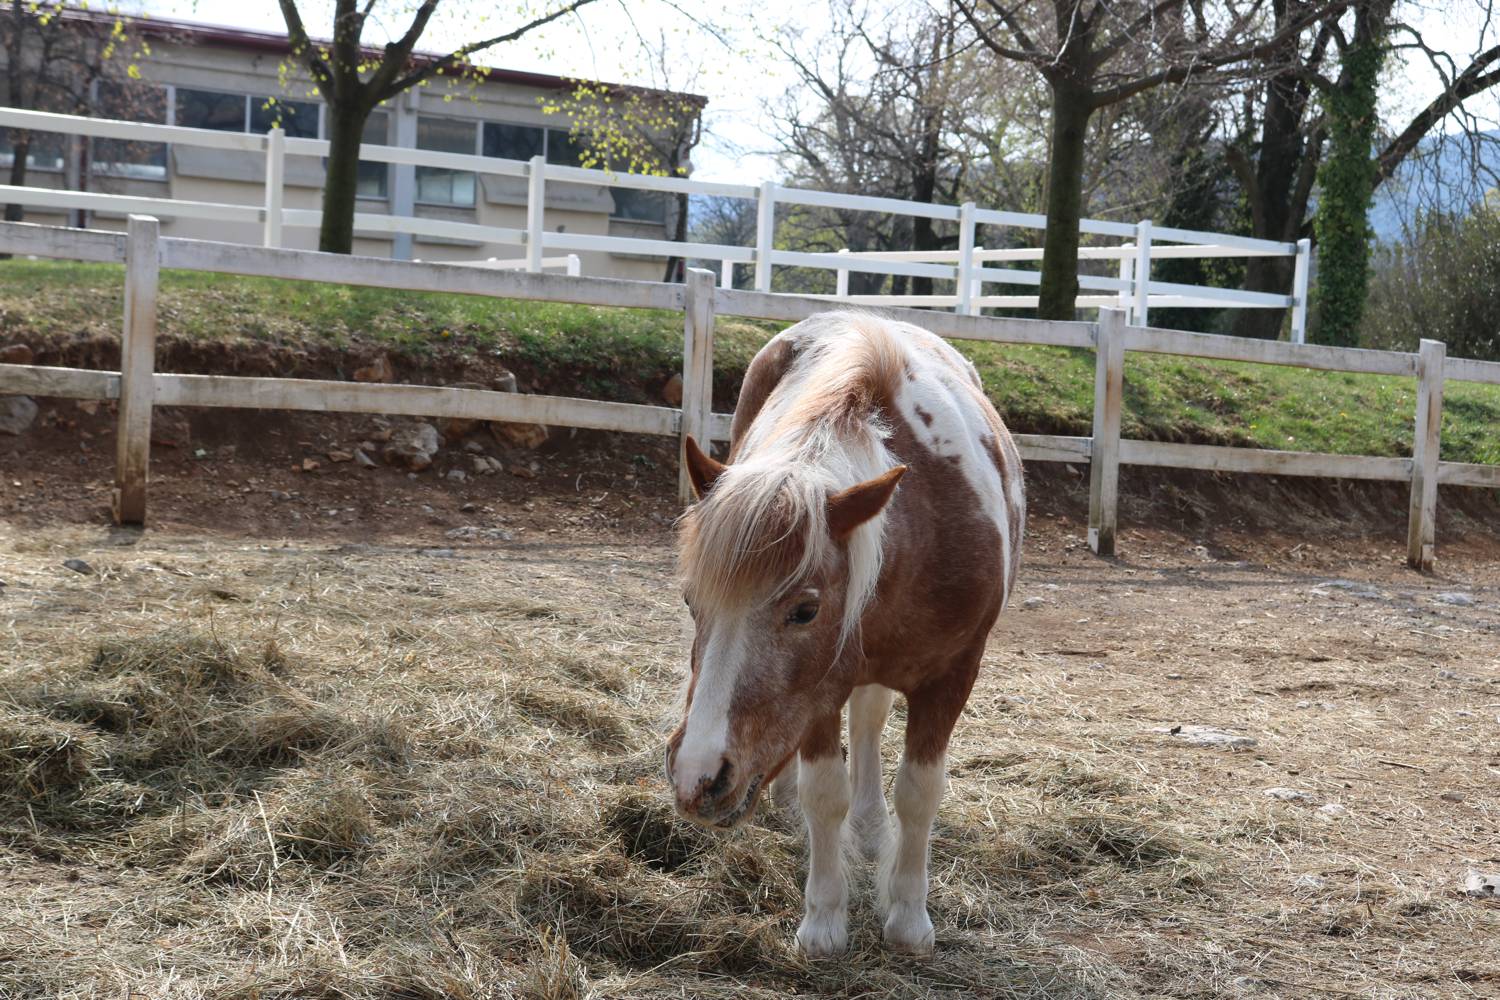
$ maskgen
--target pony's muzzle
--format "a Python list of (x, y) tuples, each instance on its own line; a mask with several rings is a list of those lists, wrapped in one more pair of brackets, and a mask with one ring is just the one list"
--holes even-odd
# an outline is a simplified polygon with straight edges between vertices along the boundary
[(738, 785), (735, 766), (725, 755), (707, 763), (689, 763), (678, 760), (670, 748), (668, 754), (668, 775), (674, 789), (677, 811), (686, 818), (712, 823), (721, 811), (734, 808), (739, 803), (730, 794)]

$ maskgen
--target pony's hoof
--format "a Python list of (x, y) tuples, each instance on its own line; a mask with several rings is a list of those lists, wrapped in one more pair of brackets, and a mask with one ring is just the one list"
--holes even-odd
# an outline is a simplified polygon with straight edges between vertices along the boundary
[(847, 928), (847, 915), (806, 916), (799, 927), (796, 935), (797, 943), (804, 954), (811, 959), (827, 958), (843, 953), (847, 948), (848, 941)]
[(886, 947), (891, 950), (916, 956), (927, 956), (933, 952), (935, 937), (933, 925), (924, 906), (904, 903), (898, 903), (891, 908), (885, 921), (883, 936)]

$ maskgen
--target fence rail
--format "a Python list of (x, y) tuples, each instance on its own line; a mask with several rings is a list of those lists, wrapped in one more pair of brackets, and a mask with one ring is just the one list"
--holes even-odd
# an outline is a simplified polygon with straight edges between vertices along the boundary
[[(326, 412), (358, 412), (532, 423), (722, 441), (729, 437), (730, 415), (712, 409), (713, 331), (716, 314), (793, 323), (830, 308), (822, 298), (716, 288), (710, 271), (691, 269), (685, 284), (676, 285), (360, 257), (163, 237), (155, 218), (131, 216), (125, 234), (0, 222), (0, 252), (124, 264), (125, 306), (120, 372), (0, 363), (0, 393), (119, 401), (115, 516), (124, 523), (145, 519), (151, 410), (156, 405), (287, 409)], [(1500, 385), (1500, 363), (1446, 358), (1443, 343), (1425, 340), (1416, 354), (1253, 341), (1130, 325), (1121, 309), (1103, 309), (1097, 323), (1045, 321), (892, 308), (886, 313), (952, 339), (1092, 349), (1097, 362), (1092, 435), (1016, 435), (1024, 460), (1090, 464), (1089, 544), (1100, 555), (1114, 554), (1120, 464), (1215, 471), (1396, 481), (1410, 483), (1408, 562), (1428, 570), (1433, 564), (1438, 484), (1500, 488), (1500, 466), (1439, 461), (1443, 387), (1449, 380)], [(684, 314), (683, 401), (679, 408), (575, 398), (410, 385), (161, 373), (155, 372), (156, 292), (163, 267), (406, 290), (675, 311)], [(1410, 458), (1318, 454), (1121, 439), (1124, 355), (1135, 351), (1418, 379), (1414, 453)], [(684, 472), (679, 482), (684, 501), (691, 497)]]
[[(526, 269), (540, 272), (546, 251), (570, 254), (589, 252), (717, 261), (723, 285), (733, 287), (736, 265), (751, 265), (755, 290), (770, 293), (775, 268), (808, 268), (834, 272), (835, 297), (862, 304), (950, 309), (968, 315), (986, 307), (1035, 308), (1037, 296), (989, 291), (984, 286), (1037, 286), (1039, 271), (984, 266), (992, 262), (1040, 260), (1040, 248), (987, 249), (976, 243), (976, 225), (1036, 231), (1046, 229), (1046, 216), (981, 208), (972, 203), (956, 206), (787, 187), (769, 182), (756, 186), (673, 177), (654, 177), (548, 164), (541, 155), (527, 161), (381, 145), (363, 145), (361, 159), (405, 167), (429, 167), (528, 180), (525, 228), (419, 217), (414, 214), (356, 212), (355, 234), (366, 236), (401, 235), (523, 248)], [(1146, 326), (1150, 308), (1289, 308), (1293, 342), (1305, 334), (1310, 244), (1281, 242), (1132, 223), (1087, 219), (1080, 221), (1080, 233), (1130, 241), (1120, 246), (1082, 248), (1082, 260), (1119, 261), (1119, 276), (1080, 275), (1081, 288), (1112, 293), (1079, 298), (1082, 308), (1124, 307), (1135, 324)], [(257, 135), (0, 108), (0, 126), (84, 137), (205, 147), (265, 157), (264, 193), (260, 204), (238, 204), (0, 184), (0, 202), (42, 208), (260, 224), (264, 247), (280, 248), (287, 228), (317, 228), (321, 223), (321, 210), (285, 207), (286, 156), (327, 157), (328, 141), (286, 137), (280, 129)], [(545, 202), (548, 183), (581, 184), (662, 193), (737, 198), (757, 201), (757, 233), (754, 247), (546, 230)], [(776, 247), (777, 205), (926, 218), (958, 225), (958, 250), (831, 254), (799, 252)], [(1285, 294), (1167, 283), (1150, 277), (1153, 261), (1228, 256), (1286, 256), (1296, 258), (1294, 286)], [(850, 271), (887, 277), (933, 279), (955, 285), (952, 294), (850, 296), (847, 283)]]

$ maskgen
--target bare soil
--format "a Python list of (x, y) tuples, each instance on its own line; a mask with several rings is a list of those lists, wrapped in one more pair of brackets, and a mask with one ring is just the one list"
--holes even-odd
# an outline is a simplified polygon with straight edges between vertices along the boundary
[[(1021, 590), (994, 632), (984, 674), (957, 733), (934, 849), (935, 958), (915, 963), (883, 953), (863, 880), (856, 896), (854, 953), (843, 962), (809, 965), (786, 946), (797, 918), (800, 853), (795, 821), (766, 804), (750, 829), (719, 839), (675, 826), (655, 763), (679, 678), (685, 628), (672, 576), (675, 463), (671, 443), (586, 434), (504, 460), (536, 476), (503, 473), (458, 483), (440, 477), (459, 452), (419, 476), (325, 459), (379, 428), (369, 419), (194, 413), (187, 442), (155, 449), (148, 529), (107, 527), (112, 445), (108, 414), (50, 401), (32, 433), (0, 443), (0, 717), (10, 701), (21, 726), (64, 725), (37, 687), (92, 684), (100, 642), (154, 643), (189, 634), (247, 647), (274, 641), (291, 666), (232, 706), (315, 704), (332, 719), (398, 719), (412, 735), (396, 764), (344, 737), (282, 747), (273, 763), (216, 752), (213, 776), (99, 770), (7, 786), (0, 752), (0, 996), (617, 996), (1500, 997), (1500, 899), (1465, 895), (1465, 875), (1500, 871), (1500, 541), (1490, 497), (1444, 492), (1436, 576), (1404, 567), (1405, 496), (1398, 488), (1125, 472), (1119, 559), (1098, 560), (1084, 546), (1085, 470), (1040, 466), (1029, 474), (1031, 514)], [(161, 800), (103, 821), (94, 804), (127, 778)], [(1190, 746), (1184, 727), (1205, 725), (1254, 742), (1238, 748)], [(97, 721), (66, 732), (115, 761)], [(305, 804), (358, 823), (306, 825)]]

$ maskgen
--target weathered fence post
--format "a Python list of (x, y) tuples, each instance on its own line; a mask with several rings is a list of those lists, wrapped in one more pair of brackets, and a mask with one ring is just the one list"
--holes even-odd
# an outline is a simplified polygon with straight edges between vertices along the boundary
[(1149, 310), (1149, 288), (1151, 269), (1152, 223), (1148, 219), (1137, 223), (1136, 258), (1134, 264), (1134, 304), (1131, 321), (1135, 326), (1148, 326)]
[(1294, 268), (1292, 320), (1290, 334), (1291, 343), (1305, 343), (1308, 311), (1308, 298), (1311, 245), (1309, 237), (1298, 240)]
[(1125, 316), (1120, 310), (1103, 308), (1099, 312), (1096, 340), (1096, 370), (1090, 467), (1090, 490), (1088, 544), (1091, 550), (1100, 556), (1112, 556), (1115, 551), (1117, 523), (1119, 457), (1122, 405)]
[(266, 138), (265, 216), (264, 235), (264, 246), (273, 248), (282, 246), (283, 202), (285, 159), (285, 132), (279, 125), (268, 132)]
[(972, 315), (975, 311), (973, 304), (974, 291), (972, 277), (974, 268), (975, 230), (975, 214), (977, 210), (973, 201), (963, 203), (960, 209), (959, 232), (959, 259), (956, 279), (958, 300), (956, 308), (956, 312), (962, 315)]
[(757, 235), (755, 269), (755, 290), (768, 293), (771, 289), (772, 269), (771, 258), (774, 248), (775, 210), (776, 183), (767, 181), (761, 184), (757, 205)]
[(159, 220), (149, 216), (129, 215), (128, 220), (125, 266), (124, 315), (122, 336), (116, 458), (116, 483), (112, 497), (113, 517), (118, 524), (140, 524), (144, 522), (154, 384), (154, 358), (157, 316), (156, 312), (159, 275)]
[(682, 413), (679, 458), (679, 498), (683, 504), (692, 503), (694, 496), (685, 461), (685, 440), (691, 434), (706, 452), (711, 450), (714, 302), (715, 285), (713, 272), (705, 269), (688, 268), (685, 277), (685, 324), (683, 362)]
[(528, 175), (526, 269), (533, 273), (542, 271), (544, 235), (545, 169), (546, 165), (545, 156), (533, 156), (529, 162)]
[(1414, 438), (1408, 533), (1408, 564), (1423, 572), (1431, 572), (1435, 561), (1435, 525), (1446, 350), (1445, 342), (1423, 339), (1420, 343), (1417, 368), (1418, 386)]
[(734, 289), (734, 262), (726, 259), (721, 262), (720, 287), (727, 289)]
[[(1120, 281), (1127, 283), (1120, 288), (1117, 293), (1118, 307), (1125, 312), (1128, 320), (1134, 300), (1134, 286), (1133, 282), (1134, 268), (1133, 255), (1126, 254), (1121, 256), (1118, 262), (1118, 277)], [(1121, 246), (1122, 250), (1128, 251), (1133, 250), (1133, 244), (1126, 243)]]

